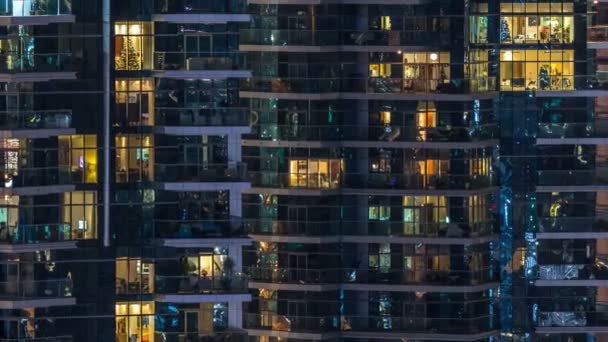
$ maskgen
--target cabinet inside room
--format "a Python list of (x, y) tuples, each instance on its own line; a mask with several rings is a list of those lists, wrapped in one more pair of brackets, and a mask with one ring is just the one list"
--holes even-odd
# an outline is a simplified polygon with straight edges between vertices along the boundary
[(295, 187), (319, 188), (326, 189), (334, 189), (340, 187), (343, 169), (343, 161), (338, 159), (298, 159), (298, 160), (289, 160), (289, 182), (290, 186)]
[(128, 80), (115, 80), (115, 86), (116, 90), (115, 97), (115, 124), (123, 127), (127, 126), (154, 125), (153, 117), (154, 105), (154, 84), (152, 79)]
[(574, 79), (574, 50), (502, 50), (500, 57), (501, 90), (506, 91), (543, 90), (564, 90), (573, 89)]
[(155, 323), (154, 318), (154, 302), (118, 302), (115, 306), (116, 314), (115, 324), (116, 338), (116, 342), (154, 342)]

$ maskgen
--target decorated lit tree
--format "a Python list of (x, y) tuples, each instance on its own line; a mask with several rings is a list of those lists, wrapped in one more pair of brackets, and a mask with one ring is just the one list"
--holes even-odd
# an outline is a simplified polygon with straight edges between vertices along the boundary
[(511, 35), (509, 26), (507, 21), (506, 18), (502, 18), (500, 32), (500, 38), (501, 42), (510, 41), (511, 39)]
[(120, 56), (117, 61), (117, 70), (140, 70), (140, 61), (139, 54), (136, 50), (131, 39), (125, 36), (124, 41), (125, 45), (121, 52)]
[(545, 89), (550, 86), (550, 81), (548, 71), (547, 69), (544, 65), (540, 67), (539, 74), (539, 78), (540, 88), (544, 90)]

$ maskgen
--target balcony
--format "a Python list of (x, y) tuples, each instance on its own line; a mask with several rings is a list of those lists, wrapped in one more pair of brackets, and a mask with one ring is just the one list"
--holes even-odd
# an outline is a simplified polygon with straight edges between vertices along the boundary
[(251, 300), (251, 296), (248, 292), (248, 278), (241, 274), (236, 274), (232, 275), (202, 276), (193, 275), (183, 276), (155, 276), (155, 297), (157, 301), (177, 303), (227, 302), (242, 302)]
[(546, 170), (538, 171), (538, 185), (537, 189), (547, 188), (548, 190), (553, 189), (561, 189), (566, 190), (570, 188), (587, 189), (594, 189), (599, 192), (599, 188), (608, 185), (608, 174), (604, 167), (597, 167), (596, 169), (586, 170)]
[(86, 183), (84, 172), (81, 170), (73, 170), (70, 166), (61, 165), (57, 166), (35, 167), (28, 167), (18, 168), (14, 170), (0, 170), (0, 176), (4, 177), (4, 182), (0, 182), (0, 189), (11, 189), (18, 190), (21, 188), (46, 187), (67, 186), (73, 186), (75, 184), (82, 184)]
[(71, 225), (67, 223), (52, 223), (48, 224), (21, 224), (15, 227), (0, 227), (0, 251), (9, 252), (15, 252), (33, 250), (61, 248), (76, 248), (75, 241), (89, 239), (93, 239), (93, 236), (86, 236), (84, 230), (73, 229)]
[(422, 268), (412, 269), (352, 269), (338, 268), (316, 269), (286, 268), (279, 267), (271, 268), (250, 267), (246, 271), (252, 281), (267, 283), (290, 284), (359, 284), (392, 285), (432, 285), (455, 286), (469, 286), (492, 282), (498, 280), (498, 274), (494, 268), (488, 267), (478, 271), (458, 270), (439, 270)]
[(489, 175), (454, 175), (447, 173), (443, 175), (400, 174), (390, 174), (378, 173), (376, 174), (346, 174), (343, 187), (355, 189), (394, 189), (407, 190), (414, 189), (437, 190), (474, 190), (485, 189), (493, 187), (497, 184), (496, 179)]
[(608, 47), (608, 26), (595, 26), (587, 28), (587, 40), (589, 48), (604, 48)]
[(608, 286), (608, 256), (602, 255), (596, 255), (594, 264), (586, 263), (552, 264), (539, 264), (536, 285), (541, 286)]
[(347, 336), (350, 331), (357, 333), (360, 332), (367, 332), (375, 334), (380, 334), (379, 337), (384, 333), (404, 333), (437, 334), (472, 335), (491, 331), (497, 329), (499, 325), (497, 321), (496, 317), (486, 316), (471, 318), (431, 318), (416, 316), (412, 313), (408, 312), (403, 316), (392, 317), (390, 316), (372, 316), (362, 317), (346, 315), (341, 324), (342, 326), (343, 334)]
[(200, 78), (244, 78), (251, 77), (251, 72), (246, 70), (245, 54), (238, 52), (198, 52), (194, 53), (178, 52), (160, 52), (158, 51), (154, 53), (154, 70), (158, 77), (183, 79)]
[(71, 279), (55, 279), (32, 281), (21, 281), (17, 280), (8, 282), (0, 282), (0, 308), (5, 309), (16, 309), (36, 307), (45, 307), (67, 305), (72, 305), (76, 303), (75, 298), (72, 297), (73, 287)]
[(584, 311), (580, 310), (564, 311), (566, 310), (554, 311), (540, 311), (538, 323), (537, 332), (598, 332), (608, 332), (608, 311), (605, 303), (598, 304), (591, 310)]
[[(594, 141), (594, 138), (600, 138), (597, 142), (603, 142), (608, 136), (608, 120), (604, 119), (597, 119), (592, 122), (549, 123), (539, 123), (538, 127), (537, 144), (557, 144), (555, 143), (566, 144), (568, 143), (573, 144), (580, 142), (581, 139), (586, 139), (591, 145)], [(597, 113), (596, 115), (603, 118), (607, 115), (602, 113)]]
[(206, 164), (196, 163), (192, 164), (176, 163), (165, 164), (159, 163), (155, 163), (155, 181), (165, 183), (207, 183), (230, 182), (245, 182), (246, 166), (244, 163), (240, 163), (235, 167), (230, 167), (226, 164)]
[(247, 108), (204, 108), (194, 107), (190, 108), (160, 107), (155, 107), (155, 125), (187, 127), (195, 126), (214, 127), (238, 127), (249, 126), (250, 118), (250, 110)]
[(409, 333), (432, 334), (476, 334), (496, 329), (498, 324), (489, 316), (474, 318), (441, 318), (374, 316), (368, 316), (362, 317), (346, 315), (342, 316), (301, 316), (270, 314), (265, 315), (253, 314), (245, 314), (244, 329), (257, 329), (290, 332), (308, 332), (312, 333), (341, 332), (343, 337), (348, 337), (349, 333), (374, 332), (376, 338), (381, 338), (383, 333)]
[(230, 276), (191, 276), (156, 276), (155, 281), (155, 292), (159, 294), (204, 294), (227, 293), (244, 293), (248, 292), (248, 278), (241, 274), (237, 274)]
[[(174, 135), (204, 135), (221, 136), (230, 135), (239, 137), (250, 132), (249, 121), (250, 123), (250, 113), (249, 109), (243, 108), (197, 108), (199, 107), (187, 108), (157, 107), (155, 110), (154, 127), (154, 131), (161, 134)], [(138, 122), (133, 123), (129, 122), (130, 125), (150, 124)]]
[(240, 31), (240, 43), (243, 51), (255, 51), (260, 49), (256, 45), (280, 47), (288, 51), (290, 46), (333, 46), (342, 50), (358, 50), (352, 46), (359, 47), (363, 46), (370, 47), (369, 51), (374, 51), (373, 47), (427, 46), (432, 45), (449, 44), (449, 33), (418, 31), (392, 31), (370, 30), (366, 31), (332, 30), (301, 30), (279, 29), (246, 29)]
[(246, 238), (246, 233), (243, 226), (240, 222), (228, 219), (226, 220), (213, 219), (203, 220), (188, 220), (166, 219), (154, 219), (154, 231), (153, 236), (157, 239), (188, 239), (221, 238)]
[(23, 337), (24, 338), (0, 338), (0, 342), (29, 342), (33, 341), (48, 342), (71, 342), (73, 341), (73, 337), (68, 335), (60, 336), (44, 337), (40, 336), (37, 334), (35, 339)]
[(330, 220), (316, 221), (296, 221), (274, 220), (270, 221), (262, 218), (256, 220), (250, 220), (245, 224), (247, 232), (252, 235), (270, 236), (276, 239), (282, 236), (290, 237), (321, 237), (340, 236), (340, 241), (346, 242), (352, 240), (373, 240), (377, 237), (386, 237), (391, 239), (412, 238), (419, 240), (423, 238), (471, 238), (491, 235), (496, 232), (495, 223), (491, 222), (474, 224), (453, 222), (449, 224), (443, 223), (412, 224), (405, 222), (383, 221), (374, 221), (364, 222), (344, 220), (334, 221)]
[(234, 342), (247, 342), (248, 338), (243, 331), (229, 331), (224, 331), (201, 334), (200, 336), (198, 332), (191, 332), (187, 333), (181, 332), (171, 332), (157, 331), (155, 332), (156, 336), (154, 341), (173, 342), (207, 342), (211, 341)]
[(46, 0), (0, 0), (0, 25), (46, 25), (52, 23), (73, 23), (75, 19), (71, 12), (72, 4), (72, 0), (54, 0), (50, 1)]
[(574, 239), (603, 238), (608, 237), (608, 217), (596, 216), (589, 217), (539, 217), (538, 219), (539, 233), (537, 233), (537, 237), (547, 239), (558, 239), (566, 237)]
[(223, 24), (230, 22), (250, 22), (250, 15), (246, 13), (246, 1), (238, 0), (214, 0), (210, 1), (204, 0), (155, 0), (153, 20), (157, 22), (184, 23)]
[(10, 53), (0, 54), (0, 81), (8, 82), (13, 81), (33, 82), (38, 81), (47, 81), (57, 79), (76, 79), (74, 64), (75, 61), (70, 53), (57, 53), (22, 54)]
[(468, 127), (443, 126), (435, 127), (425, 127), (394, 125), (395, 124), (366, 126), (348, 125), (323, 126), (303, 125), (258, 124), (252, 127), (252, 139), (275, 141), (328, 141), (338, 141), (345, 145), (350, 141), (360, 142), (365, 141), (376, 143), (385, 143), (393, 145), (397, 142), (413, 142), (427, 144), (431, 142), (462, 142), (466, 143), (493, 140), (498, 138), (498, 128), (496, 124), (491, 124)]
[(225, 13), (229, 14), (232, 13), (244, 13), (246, 9), (246, 1), (238, 0), (160, 0), (154, 0), (155, 13), (184, 14), (201, 14), (210, 13), (214, 14)]
[(41, 135), (46, 136), (50, 134), (57, 135), (66, 135), (76, 133), (72, 126), (72, 114), (71, 110), (51, 110), (47, 111), (41, 110), (39, 111), (4, 111), (0, 112), (0, 130), (12, 131), (14, 132), (1, 132), (5, 138), (35, 138)]
[(323, 96), (329, 98), (360, 99), (361, 94), (367, 94), (369, 99), (394, 99), (394, 96), (385, 96), (388, 95), (401, 94), (404, 99), (414, 99), (423, 100), (427, 98), (432, 101), (439, 93), (443, 99), (452, 97), (459, 98), (463, 95), (468, 95), (476, 93), (488, 93), (492, 98), (496, 91), (496, 83), (494, 77), (485, 77), (470, 79), (410, 79), (377, 77), (365, 78), (273, 78), (256, 77), (245, 80), (241, 83), (242, 97), (258, 97), (264, 94), (270, 98), (275, 97), (289, 99), (305, 98), (311, 95)]

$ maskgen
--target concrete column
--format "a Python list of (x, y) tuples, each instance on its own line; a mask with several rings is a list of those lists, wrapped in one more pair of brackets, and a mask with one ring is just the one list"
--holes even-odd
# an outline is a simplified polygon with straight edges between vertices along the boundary
[(240, 218), (242, 217), (242, 189), (238, 187), (230, 187), (229, 192), (229, 212), (231, 217), (235, 217)]
[(236, 165), (242, 161), (241, 142), (241, 136), (239, 132), (235, 134), (229, 134), (227, 143), (228, 145), (228, 163), (229, 167), (236, 167)]
[(234, 273), (241, 273), (242, 271), (242, 245), (238, 244), (229, 244), (228, 247), (228, 257), (232, 260), (234, 265), (233, 267)]
[(243, 302), (230, 302), (228, 305), (228, 325), (229, 329), (236, 329), (238, 330), (242, 329), (243, 323)]

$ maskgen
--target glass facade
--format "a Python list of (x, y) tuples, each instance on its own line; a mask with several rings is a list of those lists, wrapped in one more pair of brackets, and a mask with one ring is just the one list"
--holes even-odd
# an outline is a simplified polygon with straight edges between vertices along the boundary
[(608, 270), (608, 167), (608, 101), (608, 2), (601, 0), (403, 0), (273, 0), (0, 0), (0, 341), (92, 341), (151, 342), (357, 340), (528, 342), (599, 342), (608, 340)]

